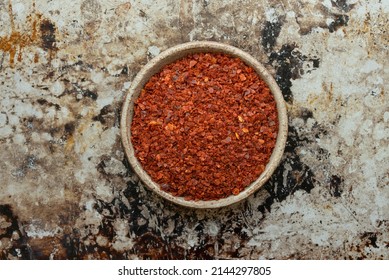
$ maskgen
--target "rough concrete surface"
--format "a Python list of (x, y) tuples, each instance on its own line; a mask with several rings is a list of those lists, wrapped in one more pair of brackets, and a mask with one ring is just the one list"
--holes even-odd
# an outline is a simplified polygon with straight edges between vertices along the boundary
[[(389, 67), (389, 1), (324, 0), (273, 1), (255, 0), (231, 1), (201, 0), (197, 1), (105, 0), (74, 0), (66, 4), (57, 0), (0, 0), (0, 259), (380, 259), (389, 259), (389, 97), (388, 93)], [(289, 124), (288, 142), (282, 163), (264, 188), (243, 202), (233, 206), (211, 211), (188, 209), (170, 204), (144, 188), (130, 168), (122, 150), (119, 129), (119, 122), (122, 99), (140, 68), (161, 51), (180, 43), (195, 40), (211, 40), (230, 44), (248, 52), (266, 65), (278, 82), (288, 106)]]

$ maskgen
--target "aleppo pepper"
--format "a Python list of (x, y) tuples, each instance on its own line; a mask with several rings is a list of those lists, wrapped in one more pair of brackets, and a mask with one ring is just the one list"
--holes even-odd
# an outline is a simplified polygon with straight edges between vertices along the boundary
[(166, 66), (158, 73), (151, 77), (144, 87), (135, 103), (133, 120), (131, 126), (131, 139), (137, 158), (144, 169), (156, 183), (160, 185), (161, 189), (175, 196), (182, 196), (189, 200), (215, 200), (238, 194), (259, 177), (269, 160), (276, 142), (278, 127), (277, 110), (275, 101), (268, 87), (252, 68), (244, 63), (241, 59), (220, 53), (199, 53), (189, 55)]

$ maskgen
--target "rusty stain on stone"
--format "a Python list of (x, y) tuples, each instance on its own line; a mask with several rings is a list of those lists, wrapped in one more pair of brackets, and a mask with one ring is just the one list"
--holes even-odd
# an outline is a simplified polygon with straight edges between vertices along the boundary
[[(5, 53), (9, 53), (9, 62), (11, 67), (13, 68), (15, 64), (15, 57), (18, 62), (21, 62), (23, 58), (23, 49), (30, 47), (39, 47), (49, 52), (49, 61), (57, 50), (56, 45), (56, 28), (54, 24), (47, 19), (44, 18), (40, 13), (35, 11), (35, 2), (33, 2), (33, 11), (27, 18), (26, 23), (30, 27), (28, 32), (23, 32), (14, 25), (12, 2), (9, 0), (8, 7), (8, 12), (10, 20), (11, 33), (8, 36), (0, 37), (0, 50)], [(33, 60), (36, 64), (39, 60), (39, 55), (35, 52)]]

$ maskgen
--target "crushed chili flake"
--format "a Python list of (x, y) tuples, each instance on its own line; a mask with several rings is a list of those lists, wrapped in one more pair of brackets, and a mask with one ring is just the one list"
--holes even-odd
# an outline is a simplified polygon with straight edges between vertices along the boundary
[(131, 129), (131, 140), (135, 150), (135, 154), (145, 171), (160, 185), (162, 190), (189, 200), (215, 200), (238, 194), (260, 176), (269, 160), (276, 141), (278, 126), (276, 103), (268, 87), (251, 66), (247, 66), (241, 59), (222, 54), (199, 53), (190, 55), (166, 66), (149, 80), (135, 103), (134, 113)]

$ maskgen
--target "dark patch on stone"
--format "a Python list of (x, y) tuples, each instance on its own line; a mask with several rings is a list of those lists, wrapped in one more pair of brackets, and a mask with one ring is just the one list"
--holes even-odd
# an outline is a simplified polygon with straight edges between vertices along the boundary
[[(328, 8), (323, 5), (316, 6), (321, 13), (321, 19), (312, 17), (300, 15), (296, 18), (296, 20), (300, 27), (299, 33), (302, 35), (305, 35), (309, 33), (315, 28), (324, 28), (322, 29), (328, 28), (330, 32), (336, 31), (339, 27), (343, 26), (347, 26), (349, 18), (350, 17), (346, 14), (353, 9), (356, 4), (348, 4), (346, 0), (333, 0), (331, 1), (333, 9)], [(332, 18), (334, 21), (329, 25), (323, 20), (326, 18)]]
[(102, 124), (105, 124), (106, 122), (105, 118), (104, 118), (111, 110), (110, 105), (107, 105), (105, 106), (100, 110), (99, 115), (93, 117), (93, 121), (98, 121)]
[(112, 208), (112, 204), (105, 202), (101, 200), (96, 200), (95, 208), (103, 217), (102, 221), (99, 227), (99, 234), (107, 238), (109, 242), (112, 242), (114, 238), (115, 234), (114, 230), (113, 221), (114, 221), (116, 212), (114, 208)]
[(50, 135), (54, 138), (58, 138), (62, 141), (66, 141), (74, 134), (76, 127), (76, 123), (75, 121), (71, 121), (62, 126), (58, 127), (50, 128), (49, 133), (50, 131)]
[[(114, 218), (110, 216), (107, 217), (107, 212), (102, 210), (102, 214), (104, 217), (102, 222), (98, 229), (99, 229), (99, 233), (95, 236), (93, 232), (95, 230), (94, 225), (86, 225), (83, 231), (87, 234), (82, 238), (79, 229), (73, 229), (67, 232), (63, 235), (61, 239), (62, 251), (64, 251), (64, 254), (59, 256), (60, 259), (72, 259), (76, 260), (92, 258), (95, 259), (122, 259), (124, 255), (111, 249), (107, 246), (99, 246), (96, 242), (97, 236), (107, 237), (109, 243), (113, 242), (115, 234), (113, 230), (113, 226), (112, 222)], [(98, 201), (97, 204), (101, 205), (101, 201)]]
[(62, 238), (62, 246), (65, 248), (66, 252), (66, 258), (71, 260), (80, 259), (80, 257), (83, 253), (83, 247), (82, 243), (80, 239), (80, 234), (78, 230), (74, 229), (72, 233), (68, 234), (65, 234)]
[[(164, 217), (158, 216), (154, 209), (148, 207), (148, 203), (141, 194), (140, 187), (138, 183), (130, 180), (125, 191), (110, 202), (106, 202), (97, 199), (94, 208), (103, 216), (102, 223), (99, 228), (99, 233), (107, 238), (110, 243), (114, 242), (115, 233), (113, 229), (113, 224), (116, 218), (127, 219), (130, 235), (135, 237), (134, 242), (134, 248), (120, 254), (114, 250), (108, 248), (109, 252), (117, 254), (112, 258), (121, 258), (135, 254), (140, 259), (184, 259), (184, 249), (176, 245), (171, 241), (175, 238), (182, 232), (185, 226), (181, 223), (180, 215), (177, 213), (170, 217)], [(158, 230), (150, 227), (147, 218), (142, 215), (143, 206), (147, 207), (150, 215), (157, 218)], [(175, 223), (174, 231), (163, 239), (159, 231), (168, 226), (169, 219), (173, 219)], [(121, 196), (128, 198), (129, 206), (121, 201)], [(156, 202), (155, 209), (167, 208)], [(143, 219), (143, 223), (139, 224), (139, 219)]]
[(147, 232), (137, 238), (135, 246), (135, 251), (137, 251), (140, 258), (144, 260), (153, 259), (159, 259), (164, 260), (168, 259), (167, 245), (161, 237), (154, 234), (150, 232)]
[(207, 8), (209, 4), (209, 0), (203, 0), (202, 2), (202, 6), (205, 8)]
[(237, 235), (238, 235), (240, 240), (248, 240), (249, 237), (248, 236), (246, 232), (244, 231), (243, 230), (244, 226), (243, 225), (239, 223), (234, 229), (233, 227), (233, 232)]
[[(321, 61), (316, 57), (312, 57), (312, 58), (302, 54), (298, 49), (298, 47), (294, 44), (284, 44), (279, 51), (274, 51), (270, 54), (269, 61), (276, 69), (276, 75), (275, 79), (281, 90), (283, 94), (284, 98), (286, 102), (293, 103), (293, 96), (291, 90), (292, 83), (291, 80), (296, 79), (300, 77), (304, 74), (303, 67), (303, 62), (307, 62), (312, 64), (312, 70), (313, 70), (319, 67)], [(308, 70), (309, 73), (311, 70)]]
[(367, 246), (369, 247), (371, 246), (375, 248), (379, 248), (379, 247), (376, 242), (377, 242), (377, 234), (373, 232), (366, 232), (360, 237), (363, 239), (367, 239)]
[(152, 231), (150, 231), (140, 236), (135, 239), (134, 251), (136, 251), (139, 258), (145, 260), (167, 260), (184, 259), (185, 253), (183, 248), (177, 245), (173, 242), (169, 242), (168, 240), (164, 239), (159, 235)]
[(341, 27), (343, 26), (347, 26), (349, 18), (349, 16), (347, 15), (336, 15), (333, 22), (332, 21), (328, 27), (330, 33), (331, 33), (337, 30)]
[(1, 214), (3, 220), (6, 222), (12, 224), (7, 227), (2, 226), (0, 229), (0, 238), (9, 237), (11, 237), (14, 230), (19, 230), (18, 227), (17, 222), (17, 218), (14, 216), (10, 205), (0, 205), (0, 216)]
[(49, 71), (45, 77), (44, 80), (48, 80), (53, 78), (55, 74), (55, 71)]
[(204, 230), (204, 226), (202, 222), (201, 222), (195, 227), (195, 231), (202, 232)]
[(108, 175), (105, 170), (106, 165), (104, 160), (101, 160), (97, 166), (96, 167), (97, 171), (102, 174), (106, 176), (108, 176)]
[(330, 181), (330, 194), (335, 197), (340, 197), (343, 191), (343, 178), (342, 178), (337, 175), (332, 175)]
[(370, 240), (371, 247), (372, 245), (374, 248), (378, 248), (380, 247), (376, 244), (377, 240), (377, 236), (375, 235), (373, 235), (367, 238)]
[(313, 68), (318, 68), (320, 64), (320, 59), (316, 58), (314, 58), (310, 60), (313, 62)]
[[(258, 206), (257, 210), (263, 214), (264, 214), (268, 211), (269, 213), (271, 209), (271, 206), (273, 203), (275, 199), (275, 197), (276, 196), (272, 195), (267, 198), (266, 198), (265, 202)], [(269, 186), (266, 187), (271, 190), (272, 188), (271, 184)], [(265, 188), (267, 190), (265, 185), (264, 189)], [(270, 183), (269, 181), (269, 185)]]
[[(0, 205), (0, 217), (6, 222), (10, 225), (6, 227), (4, 226), (0, 228), (0, 240), (3, 238), (8, 238), (12, 243), (12, 248), (4, 250), (0, 250), (0, 260), (4, 260), (9, 259), (8, 255), (21, 259), (32, 259), (31, 250), (27, 243), (27, 237), (22, 231), (18, 224), (20, 224), (16, 215), (14, 214), (10, 205), (6, 204), (7, 205)], [(20, 237), (17, 239), (13, 239), (13, 234), (16, 234)]]
[(266, 21), (264, 27), (262, 31), (262, 45), (267, 52), (271, 51), (271, 50), (274, 46), (279, 35), (281, 30), (282, 24), (280, 21), (272, 22)]
[(300, 117), (301, 118), (305, 121), (306, 121), (310, 118), (313, 118), (313, 112), (309, 110), (306, 108), (301, 108)]
[(64, 126), (64, 130), (67, 135), (72, 135), (74, 133), (75, 129), (75, 122), (68, 122), (70, 123), (66, 123)]
[(129, 71), (128, 66), (125, 66), (122, 68), (121, 75), (128, 75)]
[(37, 101), (40, 105), (44, 105), (48, 103), (47, 100), (43, 99), (38, 99)]
[(275, 62), (276, 71), (276, 75), (275, 79), (281, 90), (283, 94), (285, 101), (291, 103), (293, 102), (293, 98), (291, 90), (292, 83), (291, 80), (293, 76), (292, 67), (292, 61), (290, 60), (292, 57), (292, 52), (296, 47), (293, 45), (283, 45), (279, 52), (273, 52), (270, 56), (270, 61), (271, 63)]
[(127, 174), (126, 174), (127, 176), (131, 174), (134, 174), (134, 171), (126, 156), (125, 155), (122, 161), (123, 164), (127, 170)]
[(265, 201), (265, 202), (258, 207), (258, 210), (264, 214), (271, 209), (271, 205), (276, 201), (283, 201), (284, 199), (298, 190), (303, 190), (310, 194), (315, 185), (315, 175), (310, 168), (310, 167), (302, 162), (296, 149), (313, 140), (302, 137), (300, 137), (294, 127), (289, 126), (288, 137), (283, 158), (280, 164), (264, 187), (270, 195)]
[(87, 89), (88, 90), (83, 90), (82, 93), (84, 97), (88, 97), (95, 101), (95, 99), (96, 101), (98, 96), (97, 93), (91, 91)]
[(59, 105), (52, 102), (50, 102), (42, 98), (41, 98), (37, 100), (38, 103), (43, 106), (54, 106), (57, 111), (58, 111), (62, 108)]
[(333, 1), (333, 0), (331, 2), (333, 7), (337, 7), (340, 10), (344, 12), (348, 12), (352, 9), (353, 9), (356, 4), (350, 4), (346, 3), (349, 1), (345, 0), (337, 0)]
[[(0, 72), (2, 70), (4, 61), (5, 54), (3, 51), (2, 56), (0, 62)], [(4, 83), (5, 82), (2, 82), (2, 86)]]
[(102, 108), (97, 116), (93, 117), (94, 122), (95, 121), (99, 121), (99, 122), (107, 127), (109, 127), (118, 126), (119, 124), (120, 117), (119, 116), (118, 109), (116, 109), (110, 104), (111, 105), (107, 105)]
[(317, 155), (316, 155), (319, 161), (320, 160), (327, 160), (329, 156), (329, 155), (328, 151), (325, 150), (321, 148), (320, 147), (317, 151)]
[(55, 29), (56, 29), (54, 24), (45, 18), (41, 23), (40, 26), (41, 35), (42, 43), (42, 48), (46, 50), (57, 50), (56, 43)]
[[(305, 190), (308, 194), (314, 187), (314, 175), (308, 166), (301, 162), (300, 158), (298, 156), (289, 154), (291, 157), (282, 164), (281, 167), (276, 170), (275, 174), (272, 178), (273, 184), (277, 185), (277, 189), (270, 190), (270, 194), (275, 196), (277, 201), (282, 201), (289, 195), (300, 189)], [(285, 166), (286, 162), (290, 164), (292, 170), (285, 170)], [(286, 179), (285, 185), (283, 179), (284, 172), (287, 172)]]
[(142, 204), (140, 194), (140, 189), (139, 191), (140, 186), (133, 181), (128, 182), (126, 190), (122, 194), (129, 199), (130, 208), (127, 208), (121, 201), (117, 201), (119, 207), (120, 206), (119, 210), (122, 214), (127, 216), (129, 218), (128, 220), (130, 229), (135, 235), (139, 236), (149, 231), (148, 225), (148, 221), (146, 218), (143, 225), (138, 224), (138, 218), (144, 218), (141, 213), (142, 209), (141, 204)]
[[(8, 114), (4, 111), (0, 111), (0, 114), (4, 114), (6, 118), (5, 126), (6, 125), (10, 124), (9, 123), (9, 118)], [(11, 114), (13, 114), (12, 111)]]

